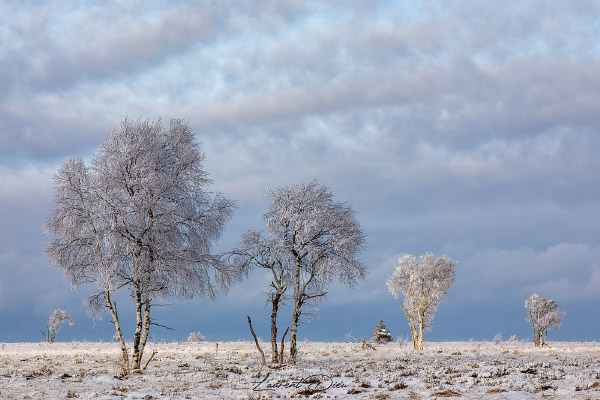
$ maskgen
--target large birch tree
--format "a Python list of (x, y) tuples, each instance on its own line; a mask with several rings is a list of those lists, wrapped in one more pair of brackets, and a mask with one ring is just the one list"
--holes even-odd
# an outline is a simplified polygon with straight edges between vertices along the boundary
[[(232, 272), (218, 255), (211, 254), (211, 246), (220, 236), (233, 211), (234, 203), (220, 194), (212, 194), (205, 189), (211, 182), (203, 166), (204, 156), (188, 124), (181, 120), (171, 120), (166, 128), (160, 119), (141, 121), (125, 120), (105, 141), (89, 166), (80, 158), (68, 158), (55, 177), (55, 207), (48, 217), (44, 229), (53, 238), (47, 249), (48, 262), (62, 270), (73, 287), (91, 284), (97, 289), (88, 301), (91, 312), (99, 313), (106, 308), (110, 314), (121, 346), (124, 368), (139, 369), (152, 320), (151, 307), (168, 298), (190, 299), (196, 296), (214, 297), (219, 288), (226, 289), (232, 278)], [(130, 358), (119, 320), (116, 303), (111, 296), (122, 287), (130, 293), (135, 309), (136, 321)]]
[(401, 307), (408, 319), (414, 350), (423, 350), (423, 336), (424, 332), (431, 330), (431, 324), (440, 301), (445, 300), (448, 289), (454, 281), (456, 262), (445, 256), (435, 259), (432, 253), (426, 253), (417, 260), (415, 256), (406, 254), (399, 258), (393, 274), (387, 280), (387, 286), (394, 297), (398, 298), (401, 293), (403, 297)]

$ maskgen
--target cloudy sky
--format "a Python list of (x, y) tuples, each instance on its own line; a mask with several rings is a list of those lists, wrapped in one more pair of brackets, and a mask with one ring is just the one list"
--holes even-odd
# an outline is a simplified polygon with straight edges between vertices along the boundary
[[(401, 254), (443, 253), (459, 262), (456, 279), (425, 340), (491, 339), (496, 333), (531, 337), (523, 303), (532, 293), (555, 299), (567, 314), (561, 331), (550, 333), (550, 340), (598, 340), (600, 328), (600, 44), (600, 4), (595, 1), (526, 1), (482, 2), (477, 0), (448, 2), (336, 0), (176, 1), (67, 1), (7, 1), (0, 4), (0, 341), (38, 341), (49, 314), (59, 306), (75, 316), (76, 325), (59, 332), (58, 340), (109, 340), (113, 332), (107, 316), (98, 322), (88, 317), (83, 302), (87, 290), (72, 291), (58, 270), (45, 265), (44, 248), (49, 240), (40, 229), (52, 205), (53, 175), (68, 156), (92, 157), (105, 137), (125, 118), (185, 118), (193, 127), (206, 155), (206, 167), (214, 183), (212, 188), (237, 201), (238, 208), (216, 250), (230, 250), (245, 230), (260, 227), (268, 204), (261, 195), (269, 188), (316, 179), (354, 208), (368, 238), (363, 257), (369, 276), (352, 291), (333, 285), (319, 318), (300, 328), (299, 339), (344, 340), (346, 333), (369, 337), (377, 320), (383, 319), (395, 337), (409, 334), (406, 319), (384, 283)], [(258, 273), (213, 304), (206, 299), (157, 309), (158, 321), (175, 329), (175, 333), (155, 326), (151, 334), (157, 339), (186, 338), (189, 332), (200, 331), (210, 340), (250, 339), (244, 316), (252, 315), (260, 336), (268, 338), (263, 292), (268, 278)], [(119, 309), (130, 317), (131, 302), (122, 294)], [(285, 311), (280, 325), (287, 326), (291, 317)]]

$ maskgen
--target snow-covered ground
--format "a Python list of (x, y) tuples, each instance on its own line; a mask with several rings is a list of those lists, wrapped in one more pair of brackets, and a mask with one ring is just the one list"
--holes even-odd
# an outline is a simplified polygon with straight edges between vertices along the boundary
[[(262, 367), (253, 342), (218, 342), (218, 352), (214, 342), (188, 343), (148, 343), (145, 354), (146, 359), (156, 350), (156, 354), (143, 373), (124, 376), (119, 367), (120, 350), (117, 344), (75, 342), (71, 343), (0, 343), (0, 399), (96, 398), (101, 399), (301, 399), (427, 399), (447, 397), (453, 398), (484, 399), (600, 399), (600, 343), (553, 343), (542, 349), (535, 349), (531, 343), (505, 342), (500, 344), (472, 342), (426, 343), (424, 352), (413, 352), (407, 344), (395, 343), (377, 346), (375, 350), (362, 348), (357, 343), (299, 343), (299, 361), (296, 366)], [(267, 352), (271, 347), (265, 342), (262, 348)]]

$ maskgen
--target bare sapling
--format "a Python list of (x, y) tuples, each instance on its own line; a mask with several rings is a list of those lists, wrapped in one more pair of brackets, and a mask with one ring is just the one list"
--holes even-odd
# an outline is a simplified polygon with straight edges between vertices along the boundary
[(261, 357), (261, 361), (262, 365), (267, 365), (264, 352), (263, 351), (261, 347), (258, 339), (252, 326), (252, 324), (250, 316), (247, 316), (247, 317), (249, 328), (253, 337), (257, 348)]

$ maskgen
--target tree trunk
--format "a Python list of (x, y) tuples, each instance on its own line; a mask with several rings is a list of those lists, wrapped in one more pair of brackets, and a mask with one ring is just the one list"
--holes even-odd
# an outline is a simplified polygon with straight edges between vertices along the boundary
[(122, 333), (120, 326), (116, 304), (116, 302), (113, 304), (110, 297), (110, 291), (107, 287), (105, 290), (105, 300), (113, 321), (114, 326), (115, 324), (116, 334), (119, 341), (122, 353), (123, 361), (123, 365), (125, 369), (129, 370), (129, 360), (128, 351)]
[(413, 344), (413, 348), (414, 350), (418, 350), (418, 336), (416, 328), (416, 326), (411, 326), (411, 333)]
[(408, 320), (411, 336), (412, 341), (414, 350), (417, 350), (417, 344), (418, 342), (416, 326), (416, 322), (409, 312), (403, 301), (402, 305), (401, 303), (401, 308), (405, 314)]
[(300, 313), (299, 306), (294, 308), (296, 309), (293, 314), (291, 327), (290, 332), (290, 364), (296, 364), (297, 350), (297, 328), (301, 312)]
[(144, 310), (143, 321), (142, 334), (140, 339), (139, 348), (139, 365), (138, 370), (141, 366), (142, 360), (145, 347), (149, 335), (149, 331), (151, 323), (150, 311), (151, 305), (150, 301), (148, 298), (144, 300)]
[(548, 328), (546, 327), (541, 331), (540, 338), (540, 347), (542, 347), (546, 344), (546, 340)]
[(419, 326), (418, 339), (418, 343), (417, 350), (423, 350), (423, 316), (421, 315), (419, 315)]
[(271, 327), (271, 331), (272, 361), (274, 363), (280, 362), (278, 354), (277, 339), (277, 317), (279, 304), (281, 297), (281, 293), (277, 292), (272, 299)]
[[(537, 347), (538, 345), (538, 337), (537, 332), (534, 321), (535, 320), (531, 319), (531, 323), (532, 327), (533, 333), (534, 346)], [(531, 315), (530, 314), (530, 319), (531, 317)]]
[(131, 364), (131, 369), (134, 370), (140, 369), (141, 362), (140, 345), (142, 335), (143, 325), (143, 306), (141, 290), (141, 286), (139, 281), (134, 281), (134, 291), (133, 296), (135, 301), (136, 313), (136, 326), (133, 341), (133, 354)]
[(280, 363), (283, 364), (284, 362), (284, 345), (285, 337), (287, 334), (289, 330), (289, 326), (285, 331), (281, 339), (280, 352), (280, 357), (279, 355)]
[(300, 298), (301, 300), (300, 285), (300, 260), (296, 254), (296, 268), (295, 275), (294, 298), (294, 309), (292, 317), (292, 321), (290, 333), (290, 364), (296, 364), (297, 349), (296, 340), (298, 322), (301, 314), (300, 308), (302, 304)]
[(418, 342), (417, 325), (415, 320), (411, 317), (409, 317), (409, 321), (411, 336), (413, 344), (413, 350), (417, 350)]

